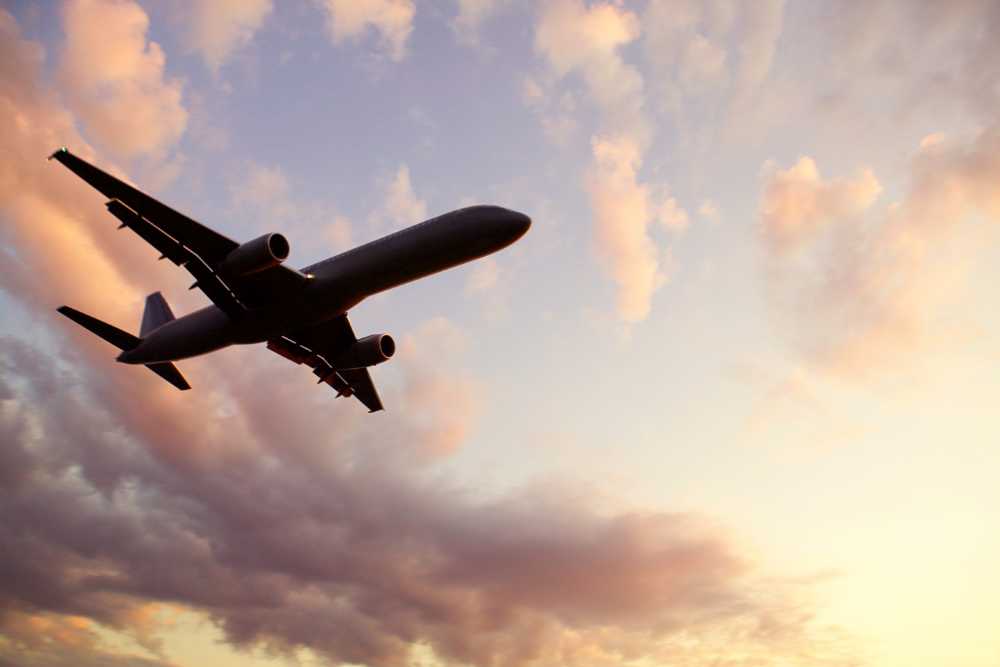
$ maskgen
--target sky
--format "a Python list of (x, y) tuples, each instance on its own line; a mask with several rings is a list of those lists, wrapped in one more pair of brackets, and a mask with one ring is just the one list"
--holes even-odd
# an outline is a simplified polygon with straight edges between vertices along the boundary
[[(1000, 6), (994, 0), (849, 2), (694, 0), (627, 2), (476, 0), (181, 1), (63, 0), (3, 3), (0, 19), (0, 665), (145, 667), (329, 665), (414, 666), (1000, 666), (1000, 411), (1000, 316), (995, 306), (1000, 295)], [(214, 229), (240, 241), (278, 230), (291, 240), (290, 265), (300, 267), (438, 214), (478, 202), (527, 212), (534, 226), (518, 243), (486, 259), (372, 297), (350, 311), (358, 335), (388, 331), (400, 345), (394, 360), (372, 370), (387, 410), (374, 415), (316, 385), (311, 374), (260, 347), (235, 347), (178, 364), (194, 388), (181, 394), (151, 373), (112, 362), (117, 351), (54, 313), (64, 303), (136, 332), (146, 294), (160, 290), (178, 314), (207, 304), (184, 274), (130, 234), (117, 234), (102, 197), (46, 156), (62, 145)]]

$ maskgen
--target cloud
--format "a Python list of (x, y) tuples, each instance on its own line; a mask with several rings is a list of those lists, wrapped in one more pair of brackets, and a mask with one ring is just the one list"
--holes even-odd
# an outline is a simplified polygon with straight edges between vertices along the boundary
[[(158, 604), (195, 611), (213, 620), (231, 645), (289, 652), (306, 646), (330, 661), (403, 666), (419, 644), (448, 664), (616, 664), (644, 657), (688, 664), (714, 664), (722, 651), (738, 652), (754, 664), (845, 664), (824, 654), (828, 641), (805, 619), (794, 595), (753, 577), (753, 565), (732, 537), (699, 516), (600, 506), (592, 489), (544, 484), (492, 496), (459, 485), (433, 464), (462, 445), (476, 426), (479, 381), (462, 371), (462, 349), (472, 344), (455, 324), (436, 318), (400, 339), (397, 382), (380, 386), (391, 410), (373, 417), (317, 388), (309, 372), (263, 350), (239, 349), (184, 364), (197, 390), (180, 394), (144, 370), (113, 364), (108, 346), (76, 327), (50, 327), (51, 308), (70, 295), (100, 295), (110, 320), (137, 320), (141, 292), (126, 276), (149, 278), (157, 264), (135, 238), (93, 244), (91, 230), (108, 237), (108, 218), (87, 188), (38, 158), (59, 137), (69, 137), (87, 157), (94, 152), (73, 133), (74, 118), (43, 85), (41, 47), (21, 37), (13, 17), (0, 10), (0, 106), (13, 122), (3, 140), (18, 167), (0, 165), (0, 233), (11, 252), (0, 285), (50, 340), (0, 339), (0, 542), (5, 550), (0, 575), (0, 658), (30, 667), (57, 664), (156, 665), (170, 659), (127, 654), (98, 638), (109, 627), (155, 647)], [(628, 172), (628, 151), (602, 158)]]
[[(642, 20), (644, 29), (643, 44), (646, 57), (657, 76), (653, 79), (664, 106), (675, 113), (680, 113), (695, 100), (708, 97), (725, 99), (727, 111), (733, 118), (749, 105), (770, 72), (777, 44), (783, 26), (784, 0), (767, 0), (762, 2), (748, 3), (731, 0), (704, 3), (693, 0), (653, 0), (646, 6)], [(695, 113), (705, 115), (703, 102)]]
[(505, 6), (509, 4), (509, 0), (457, 0), (458, 12), (452, 20), (450, 24), (458, 40), (462, 43), (473, 46), (479, 44), (479, 32), (482, 24)]
[[(692, 664), (708, 664), (716, 653), (691, 650), (691, 637), (717, 638), (732, 648), (778, 661), (815, 648), (798, 618), (744, 584), (748, 565), (723, 535), (698, 517), (657, 512), (607, 512), (587, 502), (588, 490), (545, 485), (486, 500), (384, 453), (406, 445), (405, 436), (420, 430), (426, 404), (396, 404), (401, 440), (385, 442), (376, 427), (317, 410), (311, 395), (271, 393), (272, 412), (288, 424), (311, 423), (310, 429), (282, 430), (282, 441), (254, 427), (183, 434), (196, 440), (185, 452), (221, 447), (231, 454), (217, 461), (160, 456), (142, 433), (118, 424), (117, 409), (137, 396), (113, 390), (95, 398), (78, 388), (92, 385), (86, 365), (67, 375), (26, 344), (6, 339), (0, 347), (3, 395), (15, 397), (0, 417), (5, 438), (4, 469), (21, 483), (2, 487), (0, 533), (11, 554), (4, 567), (2, 633), (28, 608), (59, 616), (78, 616), (127, 631), (141, 605), (164, 599), (209, 614), (236, 646), (266, 644), (278, 651), (308, 646), (333, 662), (405, 665), (413, 644), (424, 643), (447, 664), (590, 664), (595, 652), (610, 664), (632, 657), (688, 654)], [(173, 407), (141, 397), (147, 422), (172, 425)], [(432, 321), (419, 335), (438, 339), (451, 351), (450, 324)], [(237, 396), (235, 421), (255, 420), (245, 396)], [(448, 428), (436, 431), (435, 440), (444, 445), (455, 435)], [(768, 624), (768, 635), (747, 635), (743, 628)], [(425, 386), (413, 386), (413, 396), (424, 396)]]
[(125, 653), (103, 641), (97, 630), (97, 625), (85, 617), (44, 613), (32, 614), (14, 611), (3, 620), (2, 629), (4, 641), (0, 642), (0, 665), (27, 665), (31, 667), (56, 667), (70, 664), (82, 667), (171, 667), (171, 663), (135, 652)]
[(698, 215), (706, 221), (713, 224), (717, 224), (720, 219), (720, 212), (717, 204), (711, 200), (704, 200), (698, 208)]
[(540, 54), (557, 77), (576, 74), (583, 78), (589, 94), (602, 110), (606, 132), (627, 135), (644, 147), (650, 135), (649, 123), (643, 112), (643, 78), (636, 68), (626, 63), (619, 50), (639, 37), (640, 21), (634, 13), (613, 4), (601, 3), (588, 7), (578, 0), (557, 0), (544, 6), (535, 29), (535, 51)]
[(236, 178), (229, 183), (230, 206), (247, 223), (251, 224), (261, 233), (279, 229), (289, 237), (293, 244), (296, 235), (304, 236), (318, 229), (328, 241), (332, 249), (340, 251), (350, 248), (352, 236), (352, 225), (347, 217), (337, 212), (336, 208), (330, 201), (306, 198), (296, 193), (289, 178), (280, 166), (262, 164), (249, 160), (242, 169), (236, 171)]
[(629, 139), (594, 139), (592, 146), (594, 162), (586, 179), (586, 186), (590, 197), (595, 223), (594, 240), (597, 253), (604, 259), (613, 278), (618, 286), (618, 313), (624, 321), (633, 322), (644, 320), (649, 312), (653, 293), (664, 280), (659, 268), (656, 247), (647, 231), (652, 215), (647, 187), (638, 182), (636, 171), (640, 161), (639, 147)]
[[(823, 111), (842, 109), (851, 111), (852, 126), (855, 122), (855, 111), (874, 100), (895, 126), (920, 111), (929, 113), (932, 120), (938, 120), (950, 112), (956, 111), (985, 122), (991, 122), (1000, 103), (1000, 46), (991, 36), (1000, 26), (1000, 5), (990, 0), (969, 0), (948, 5), (928, 3), (916, 7), (902, 0), (879, 0), (842, 8), (832, 20), (822, 22), (822, 28), (806, 37), (831, 54), (814, 65), (802, 67), (800, 76), (819, 86), (816, 107)], [(878, 29), (884, 25), (896, 26), (890, 31)]]
[(404, 227), (425, 220), (428, 216), (426, 202), (417, 196), (411, 183), (409, 167), (404, 164), (399, 166), (393, 179), (386, 187), (382, 204), (371, 216), (372, 221), (378, 224), (388, 224), (395, 227)]
[(407, 42), (412, 31), (415, 12), (415, 6), (412, 0), (324, 0), (323, 6), (327, 13), (327, 25), (330, 36), (335, 44), (362, 39), (370, 28), (379, 34), (382, 47), (392, 61), (401, 61), (406, 55)]
[(265, 20), (273, 10), (272, 0), (190, 0), (184, 4), (185, 38), (188, 48), (199, 53), (210, 68), (215, 72), (238, 50), (248, 45)]
[(690, 224), (690, 217), (686, 211), (682, 208), (675, 198), (667, 195), (657, 209), (656, 216), (659, 223), (667, 230), (676, 233), (681, 233), (685, 231)]
[[(105, 287), (101, 292), (102, 307), (110, 318), (134, 317), (133, 307), (139, 302), (138, 277), (149, 275), (149, 252), (135, 246), (134, 241), (112, 233), (114, 228), (101, 205), (101, 196), (53, 162), (42, 159), (58, 146), (66, 143), (87, 158), (94, 153), (76, 131), (75, 118), (59, 102), (54, 93), (39, 86), (45, 55), (40, 45), (22, 38), (16, 20), (5, 11), (0, 14), (0, 109), (12, 122), (3, 133), (4, 162), (0, 169), (0, 211), (6, 222), (0, 229), (5, 247), (19, 249), (7, 255), (0, 271), (0, 286), (15, 298), (53, 308), (62, 303), (92, 304), (95, 295), (79, 277), (84, 274)], [(36, 279), (41, 273), (47, 276), (45, 282)]]
[(563, 147), (567, 146), (579, 129), (579, 124), (576, 118), (578, 107), (577, 96), (570, 91), (565, 91), (558, 95), (547, 95), (545, 91), (546, 85), (532, 76), (525, 78), (522, 87), (522, 97), (525, 104), (537, 114), (547, 138), (554, 144)]
[(185, 131), (188, 115), (182, 103), (181, 81), (165, 78), (165, 56), (159, 44), (146, 40), (149, 18), (140, 6), (128, 0), (70, 0), (63, 7), (63, 27), (66, 38), (61, 56), (60, 73), (75, 111), (95, 140), (121, 157), (132, 157), (150, 154), (160, 155), (174, 144)]
[(853, 179), (822, 180), (814, 160), (804, 156), (788, 170), (776, 170), (768, 177), (762, 199), (760, 215), (761, 228), (770, 252), (777, 254), (792, 252), (801, 246), (814, 240), (827, 224), (843, 219), (858, 216), (872, 205), (882, 188), (870, 169), (864, 169)]
[(279, 166), (268, 166), (252, 162), (247, 165), (246, 171), (239, 180), (230, 184), (230, 196), (233, 206), (265, 212), (268, 217), (274, 217), (282, 219), (290, 217), (294, 214), (294, 206), (291, 196), (291, 189), (287, 176)]
[(323, 233), (329, 242), (331, 248), (337, 252), (342, 252), (349, 249), (354, 246), (351, 225), (349, 219), (341, 215), (335, 215), (332, 221), (327, 224), (324, 228)]
[[(638, 15), (616, 4), (602, 3), (587, 6), (577, 0), (560, 0), (544, 5), (536, 25), (535, 50), (545, 60), (551, 77), (558, 79), (577, 75), (585, 85), (586, 94), (600, 110), (600, 132), (591, 137), (592, 162), (583, 181), (590, 199), (594, 223), (594, 250), (618, 286), (617, 313), (626, 322), (639, 322), (649, 315), (653, 293), (666, 279), (660, 265), (660, 252), (649, 232), (650, 223), (655, 219), (667, 230), (678, 231), (685, 227), (689, 218), (675, 200), (666, 195), (660, 203), (651, 202), (650, 187), (638, 179), (653, 130), (644, 108), (644, 80), (638, 69), (624, 61), (621, 51), (641, 35)], [(526, 102), (540, 112), (547, 135), (565, 143), (575, 131), (576, 99), (569, 92), (558, 95), (545, 91), (555, 85), (540, 83), (533, 77), (526, 81), (524, 91)]]
[(496, 287), (499, 279), (500, 273), (499, 267), (495, 259), (488, 257), (477, 262), (475, 267), (469, 275), (465, 288), (466, 293), (479, 293), (489, 291)]
[(962, 321), (940, 317), (947, 308), (962, 298), (964, 278), (977, 256), (982, 231), (969, 222), (978, 219), (1000, 222), (1000, 130), (994, 125), (966, 143), (944, 143), (940, 138), (924, 143), (910, 165), (909, 184), (901, 200), (878, 210), (872, 205), (881, 187), (869, 169), (850, 179), (823, 180), (811, 158), (804, 158), (788, 170), (771, 170), (764, 185), (759, 222), (772, 294), (781, 306), (782, 321), (798, 351), (815, 368), (853, 378), (912, 368), (922, 351), (942, 345), (962, 336)]

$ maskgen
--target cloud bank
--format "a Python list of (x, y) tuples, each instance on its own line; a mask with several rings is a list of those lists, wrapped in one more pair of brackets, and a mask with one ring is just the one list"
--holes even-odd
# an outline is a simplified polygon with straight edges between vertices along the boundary
[[(56, 321), (51, 308), (67, 300), (120, 324), (137, 320), (142, 293), (161, 269), (133, 237), (117, 241), (93, 192), (41, 159), (54, 146), (69, 140), (83, 155), (104, 162), (75, 131), (77, 117), (42, 82), (43, 50), (21, 36), (14, 17), (0, 11), (0, 108), (15, 121), (4, 130), (2, 147), (14, 157), (0, 172), (0, 212), (4, 244), (14, 249), (0, 276), (5, 296), (21, 304), (31, 321), (45, 324), (53, 340), (0, 340), (0, 561), (0, 661), (18, 664), (165, 664), (167, 659), (120, 654), (94, 640), (97, 627), (116, 629), (155, 649), (157, 606), (195, 610), (213, 620), (231, 645), (288, 651), (307, 646), (331, 661), (403, 666), (416, 646), (425, 646), (446, 664), (617, 664), (642, 657), (686, 664), (717, 664), (719, 655), (733, 655), (732, 664), (845, 664), (841, 643), (829, 644), (798, 606), (796, 592), (755, 578), (752, 561), (733, 538), (698, 516), (600, 506), (591, 489), (545, 485), (488, 497), (450, 481), (432, 464), (460, 447), (474, 429), (481, 396), (476, 380), (440, 361), (461, 348), (462, 332), (446, 320), (432, 320), (400, 342), (398, 382), (383, 391), (392, 413), (375, 420), (317, 390), (308, 372), (260, 351), (236, 350), (191, 363), (185, 368), (198, 391), (181, 395), (147, 372), (112, 364), (113, 351), (85, 332)], [(124, 90), (150, 82), (144, 24), (132, 6), (119, 4), (113, 17), (129, 27), (138, 67), (104, 75)], [(102, 143), (155, 154), (169, 147), (169, 135), (147, 144), (135, 144), (128, 124), (103, 128)], [(611, 144), (594, 148), (628, 186), (631, 154)], [(280, 200), (283, 179), (264, 173)], [(169, 96), (159, 99), (167, 114), (176, 110)]]

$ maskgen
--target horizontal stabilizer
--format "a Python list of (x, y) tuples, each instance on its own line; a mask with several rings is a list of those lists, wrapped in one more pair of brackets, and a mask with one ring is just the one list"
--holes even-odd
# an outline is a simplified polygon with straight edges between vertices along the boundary
[(180, 390), (187, 390), (191, 388), (189, 384), (176, 366), (171, 362), (160, 362), (145, 365), (145, 366)]
[(60, 313), (115, 346), (122, 350), (130, 350), (138, 346), (141, 342), (139, 338), (91, 316), (64, 305), (57, 309)]

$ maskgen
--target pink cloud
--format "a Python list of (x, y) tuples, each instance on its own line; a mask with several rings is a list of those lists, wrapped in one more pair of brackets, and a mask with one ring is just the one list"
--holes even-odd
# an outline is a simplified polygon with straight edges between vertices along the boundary
[(148, 16), (139, 5), (129, 0), (71, 0), (64, 5), (63, 23), (66, 39), (61, 58), (61, 74), (76, 112), (96, 141), (122, 157), (150, 154), (161, 154), (177, 141), (186, 127), (188, 115), (183, 105), (180, 80), (165, 78), (165, 56), (159, 44), (147, 40)]
[(905, 367), (930, 347), (948, 344), (957, 334), (956, 328), (942, 321), (939, 314), (963, 297), (963, 278), (977, 255), (976, 243), (968, 238), (970, 221), (978, 217), (1000, 222), (1000, 132), (994, 125), (964, 144), (948, 144), (939, 139), (924, 144), (911, 163), (910, 182), (902, 200), (877, 211), (873, 204), (881, 187), (870, 170), (863, 170), (853, 179), (823, 180), (811, 158), (804, 158), (789, 170), (774, 170), (768, 175), (761, 200), (760, 227), (772, 293), (782, 305), (781, 318), (799, 351), (821, 368), (855, 376)]

